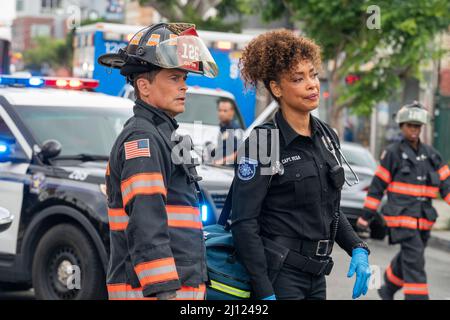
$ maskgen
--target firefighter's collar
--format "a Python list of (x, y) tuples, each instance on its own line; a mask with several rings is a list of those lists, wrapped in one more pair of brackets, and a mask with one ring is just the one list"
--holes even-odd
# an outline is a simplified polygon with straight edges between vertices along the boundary
[[(143, 117), (153, 122), (156, 120), (157, 124), (164, 122), (168, 122), (174, 132), (179, 126), (176, 120), (163, 111), (147, 103), (140, 99), (136, 99), (136, 103), (133, 109), (135, 115)], [(155, 119), (155, 115), (159, 120), (159, 121)]]
[(417, 151), (415, 150), (407, 140), (403, 138), (402, 141), (400, 149), (401, 149), (402, 153), (402, 158), (406, 160), (407, 159), (409, 159), (414, 162), (421, 161), (423, 161), (427, 159), (427, 153), (423, 146), (423, 145), (419, 139), (418, 147)]

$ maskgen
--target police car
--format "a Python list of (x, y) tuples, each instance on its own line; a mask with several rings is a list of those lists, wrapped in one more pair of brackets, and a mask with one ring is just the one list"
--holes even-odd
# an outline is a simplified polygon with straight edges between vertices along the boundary
[[(109, 254), (109, 233), (104, 178), (109, 152), (116, 137), (126, 121), (132, 114), (133, 101), (103, 94), (70, 89), (93, 89), (98, 84), (95, 80), (44, 78), (15, 78), (0, 75), (0, 206), (11, 213), (0, 230), (0, 289), (2, 284), (15, 285), (20, 288), (33, 287), (37, 299), (93, 299), (106, 297), (105, 276)], [(222, 197), (227, 192), (233, 176), (233, 171), (206, 166), (200, 166), (198, 173), (206, 178), (200, 184), (206, 200), (202, 207), (202, 219), (205, 224), (215, 223), (218, 211), (214, 201), (220, 206), (221, 199), (213, 199), (211, 195), (218, 194)]]

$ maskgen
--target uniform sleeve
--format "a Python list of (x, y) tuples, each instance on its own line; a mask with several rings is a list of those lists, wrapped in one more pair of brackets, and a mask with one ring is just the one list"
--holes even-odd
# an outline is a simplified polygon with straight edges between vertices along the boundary
[(394, 170), (395, 160), (393, 151), (387, 149), (381, 154), (380, 163), (376, 170), (367, 194), (364, 204), (365, 213), (364, 214), (364, 218), (367, 220), (371, 219), (378, 209), (381, 203), (382, 198), (385, 190), (391, 182)]
[(349, 222), (345, 214), (341, 210), (338, 227), (338, 231), (336, 235), (336, 242), (340, 247), (346, 251), (349, 256), (352, 256), (352, 251), (354, 247), (358, 244), (363, 242), (359, 236), (358, 236)]
[[(244, 265), (250, 275), (254, 298), (259, 299), (273, 295), (273, 288), (268, 276), (266, 259), (262, 240), (260, 236), (260, 228), (258, 220), (261, 212), (262, 205), (266, 195), (270, 179), (270, 175), (265, 175), (262, 169), (267, 169), (268, 165), (261, 164), (261, 161), (252, 155), (251, 147), (257, 145), (259, 149), (263, 143), (254, 144), (256, 135), (254, 130), (252, 134), (239, 149), (237, 159), (238, 163), (237, 170), (234, 181), (232, 207), (232, 221), (231, 228), (238, 256)], [(245, 164), (245, 158), (250, 162)], [(255, 174), (251, 173), (254, 168)], [(257, 162), (256, 167), (255, 165), (253, 161)]]
[(144, 296), (152, 296), (161, 292), (177, 290), (181, 287), (171, 249), (168, 228), (168, 220), (166, 210), (167, 185), (170, 174), (170, 159), (165, 159), (163, 154), (164, 146), (160, 143), (150, 134), (141, 134), (130, 137), (119, 150), (123, 166), (121, 176), (121, 189), (123, 205), (130, 220), (125, 231), (133, 267), (143, 289)]
[[(353, 248), (358, 244), (363, 242), (356, 233), (351, 225), (348, 220), (345, 214), (340, 209), (340, 214), (338, 223), (338, 227), (335, 240), (337, 244), (347, 252), (351, 257)], [(333, 135), (335, 140), (338, 144), (340, 146), (339, 138), (336, 133), (332, 128), (328, 126), (329, 130)]]
[(439, 190), (442, 198), (450, 205), (450, 170), (448, 164), (444, 163), (441, 157), (438, 152), (437, 154), (438, 168), (437, 172), (439, 175), (440, 184), (439, 186)]

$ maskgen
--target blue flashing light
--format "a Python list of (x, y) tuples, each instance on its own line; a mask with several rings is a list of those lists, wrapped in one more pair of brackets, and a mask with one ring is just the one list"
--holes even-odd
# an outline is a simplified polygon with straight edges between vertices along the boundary
[(28, 80), (30, 86), (35, 87), (39, 87), (43, 85), (44, 85), (45, 81), (41, 78), (35, 77), (33, 77), (29, 79), (29, 82)]
[(206, 205), (202, 205), (201, 207), (201, 211), (202, 221), (205, 222), (208, 220), (208, 206)]
[(8, 145), (4, 144), (5, 143), (0, 142), (0, 155), (5, 154), (8, 150)]
[(29, 87), (38, 87), (43, 86), (45, 82), (44, 79), (37, 77), (30, 77), (32, 78), (24, 77), (17, 77), (5, 75), (1, 75), (0, 78), (0, 84), (3, 86), (8, 86)]

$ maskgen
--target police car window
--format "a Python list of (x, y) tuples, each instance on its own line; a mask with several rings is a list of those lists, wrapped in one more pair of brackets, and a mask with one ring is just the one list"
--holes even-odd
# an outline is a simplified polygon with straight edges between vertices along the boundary
[(0, 137), (7, 139), (12, 139), (15, 137), (9, 129), (2, 117), (0, 117)]
[[(203, 94), (187, 93), (185, 107), (185, 112), (177, 116), (176, 118), (178, 122), (187, 123), (192, 123), (200, 121), (205, 125), (211, 125), (218, 126), (219, 122), (217, 108), (217, 102), (220, 97), (216, 96), (209, 95)], [(234, 120), (240, 128), (244, 128), (242, 119), (236, 111), (235, 115)]]
[(12, 158), (16, 158), (25, 159), (27, 158), (25, 153), (16, 140), (14, 135), (11, 131), (2, 117), (0, 117), (0, 140), (1, 144), (6, 143), (10, 144), (11, 153), (9, 157)]
[(132, 110), (129, 108), (122, 108), (110, 109), (90, 107), (47, 107), (25, 106), (18, 106), (16, 110), (23, 121), (39, 144), (50, 139), (57, 139), (62, 145), (61, 156), (68, 156), (77, 155), (83, 153), (108, 156), (115, 140), (122, 129), (124, 124), (132, 115)]

